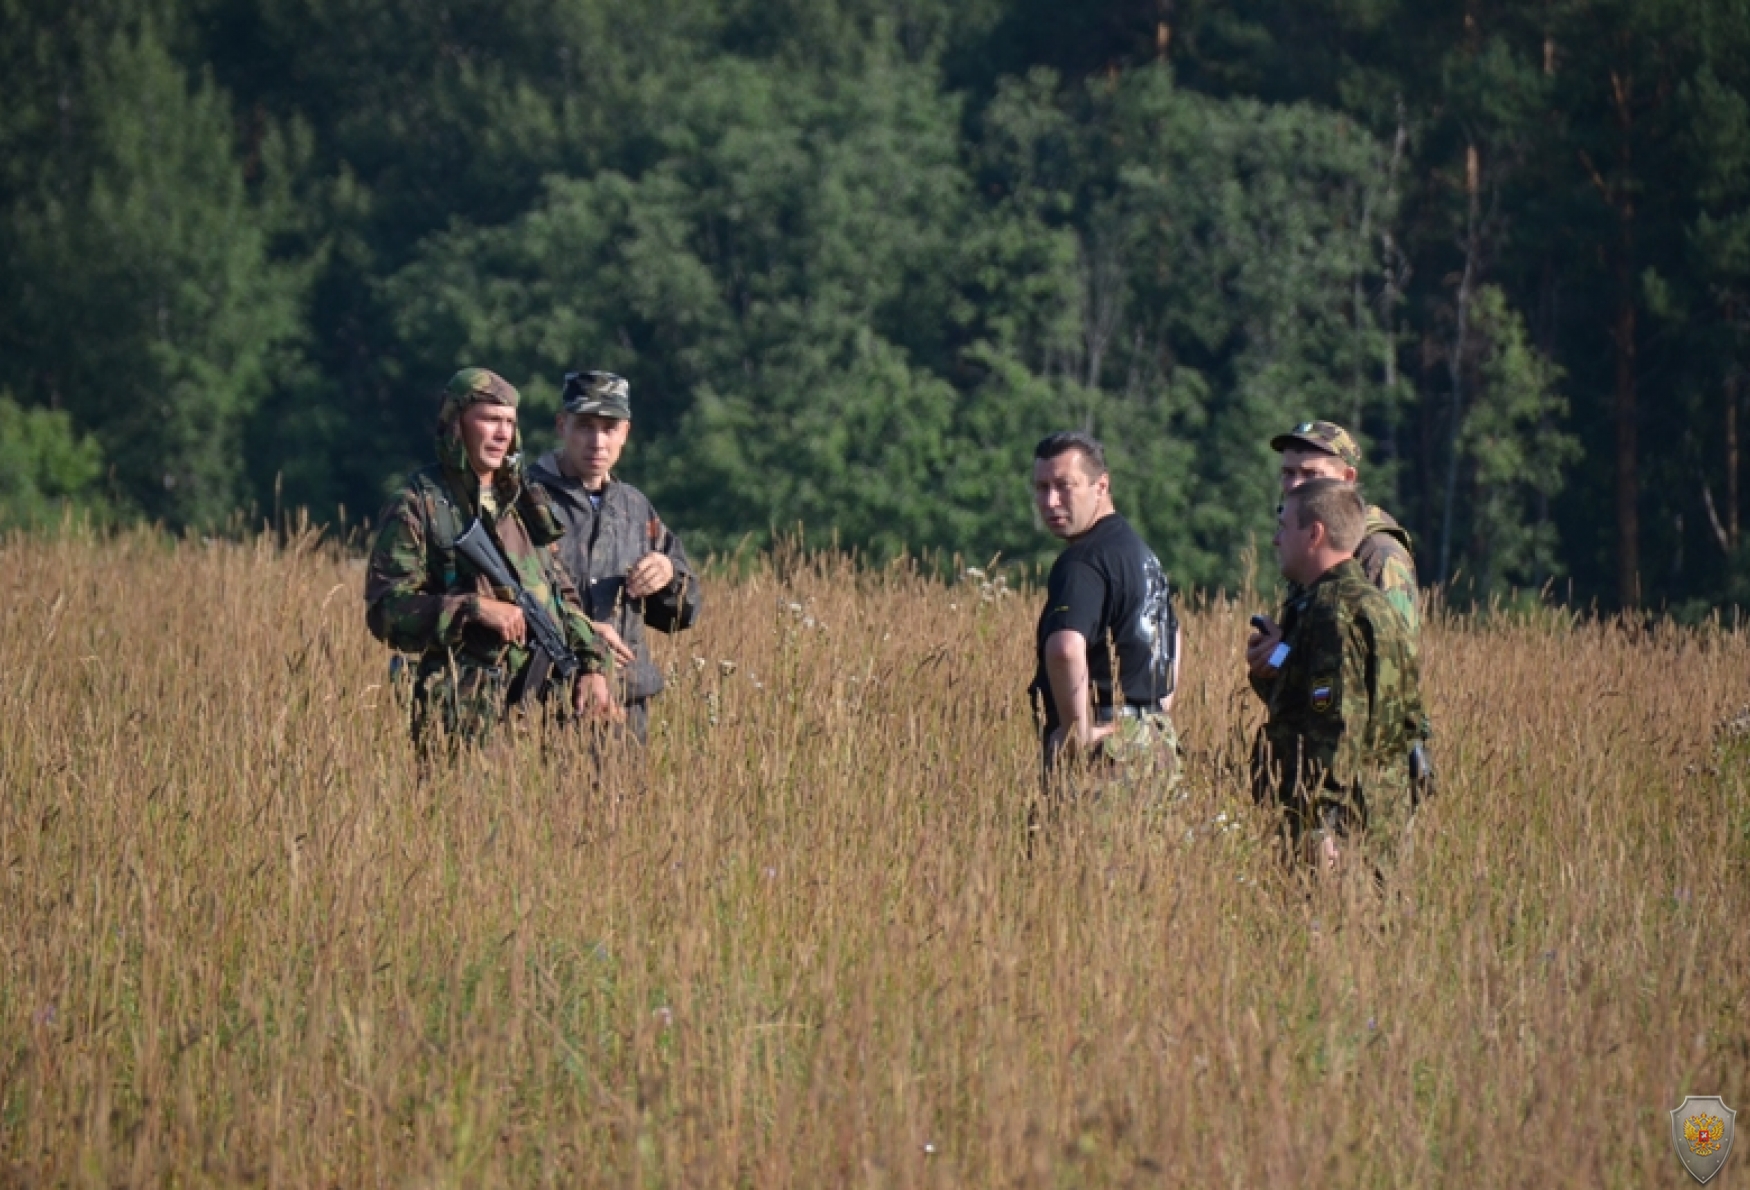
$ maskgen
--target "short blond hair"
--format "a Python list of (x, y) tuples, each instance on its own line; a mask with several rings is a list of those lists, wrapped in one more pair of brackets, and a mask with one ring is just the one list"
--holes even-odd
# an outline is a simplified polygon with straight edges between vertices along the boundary
[(1297, 528), (1306, 529), (1315, 522), (1324, 526), (1331, 546), (1342, 553), (1353, 553), (1365, 537), (1366, 507), (1358, 484), (1332, 479), (1315, 479), (1296, 487), (1286, 495), (1285, 504), (1294, 517)]

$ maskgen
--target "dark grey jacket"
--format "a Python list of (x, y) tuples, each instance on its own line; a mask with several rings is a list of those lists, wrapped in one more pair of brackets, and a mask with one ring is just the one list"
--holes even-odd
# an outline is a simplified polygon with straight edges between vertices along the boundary
[[(621, 694), (627, 704), (642, 702), (660, 692), (665, 682), (651, 662), (645, 627), (671, 633), (689, 627), (697, 620), (702, 604), (700, 584), (678, 537), (662, 523), (651, 503), (637, 488), (610, 479), (602, 490), (601, 508), (597, 512), (583, 486), (560, 472), (555, 451), (547, 453), (529, 470), (528, 477), (552, 495), (554, 509), (567, 531), (557, 544), (561, 559), (577, 587), (586, 612), (592, 620), (611, 624), (637, 656)], [(624, 596), (625, 574), (638, 560), (653, 551), (663, 553), (674, 564), (675, 576), (667, 588), (640, 601)]]

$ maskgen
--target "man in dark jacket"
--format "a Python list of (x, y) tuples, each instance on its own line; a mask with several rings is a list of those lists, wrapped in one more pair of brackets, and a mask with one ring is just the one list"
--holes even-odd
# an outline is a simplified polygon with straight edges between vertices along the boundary
[(576, 584), (589, 617), (621, 663), (617, 691), (630, 728), (641, 742), (647, 737), (648, 701), (663, 689), (663, 677), (652, 663), (644, 629), (673, 632), (692, 626), (701, 608), (700, 584), (677, 535), (663, 524), (648, 499), (638, 490), (611, 475), (629, 436), (631, 421), (628, 381), (609, 372), (568, 373), (562, 392), (564, 407), (558, 417), (559, 449), (542, 457), (530, 470), (530, 478), (551, 496), (554, 509), (567, 531), (559, 543), (560, 558)]

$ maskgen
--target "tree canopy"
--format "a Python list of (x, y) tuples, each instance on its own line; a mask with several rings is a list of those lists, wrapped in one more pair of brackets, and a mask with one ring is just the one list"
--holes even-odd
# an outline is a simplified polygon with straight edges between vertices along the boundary
[(338, 7), (309, 0), (0, 0), (10, 85), (0, 108), (0, 348), (8, 395), (0, 406), (0, 520), (40, 522), (57, 500), (198, 528), (271, 503), (366, 514), (427, 452), (436, 390), (457, 366), (489, 365), (524, 389), (530, 438), (541, 441), (565, 370), (601, 367), (630, 378), (637, 426), (626, 469), (699, 551), (794, 529), (881, 557), (908, 550), (1036, 559), (1052, 548), (1033, 523), (1026, 484), (1032, 443), (1054, 428), (1087, 427), (1108, 441), (1117, 498), (1182, 583), (1235, 585), (1274, 521), (1272, 433), (1319, 416), (1360, 432), (1369, 494), (1413, 530), (1422, 575), (1476, 599), (1539, 586), (1605, 604), (1696, 608), (1743, 600), (1750, 587), (1739, 448), (1750, 289), (1750, 0), (1441, 0), (1124, 0), (1066, 7), (1029, 0), (506, 0), (374, 0)]

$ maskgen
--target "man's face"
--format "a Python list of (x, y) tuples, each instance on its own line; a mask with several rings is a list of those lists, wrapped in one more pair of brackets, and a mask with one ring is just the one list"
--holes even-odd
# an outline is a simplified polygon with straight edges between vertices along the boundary
[(1281, 491), (1285, 494), (1314, 479), (1327, 478), (1349, 483), (1354, 482), (1357, 476), (1355, 468), (1348, 466), (1336, 455), (1315, 450), (1290, 448), (1281, 453), (1280, 475)]
[(1279, 508), (1277, 529), (1273, 541), (1278, 557), (1280, 572), (1292, 582), (1306, 584), (1318, 577), (1313, 555), (1323, 528), (1315, 521), (1303, 529), (1298, 526), (1299, 514), (1296, 500), (1286, 498)]
[(480, 403), (465, 408), (458, 421), (460, 436), (471, 467), (477, 475), (485, 475), (497, 471), (510, 451), (516, 430), (516, 409), (504, 405)]
[(567, 472), (587, 485), (596, 485), (606, 478), (616, 465), (629, 436), (630, 420), (594, 414), (574, 414), (560, 413), (557, 425), (561, 449)]
[(1035, 460), (1033, 484), (1036, 507), (1048, 531), (1061, 539), (1073, 539), (1087, 532), (1101, 514), (1109, 487), (1109, 476), (1090, 477), (1083, 452), (1071, 448), (1053, 458)]

